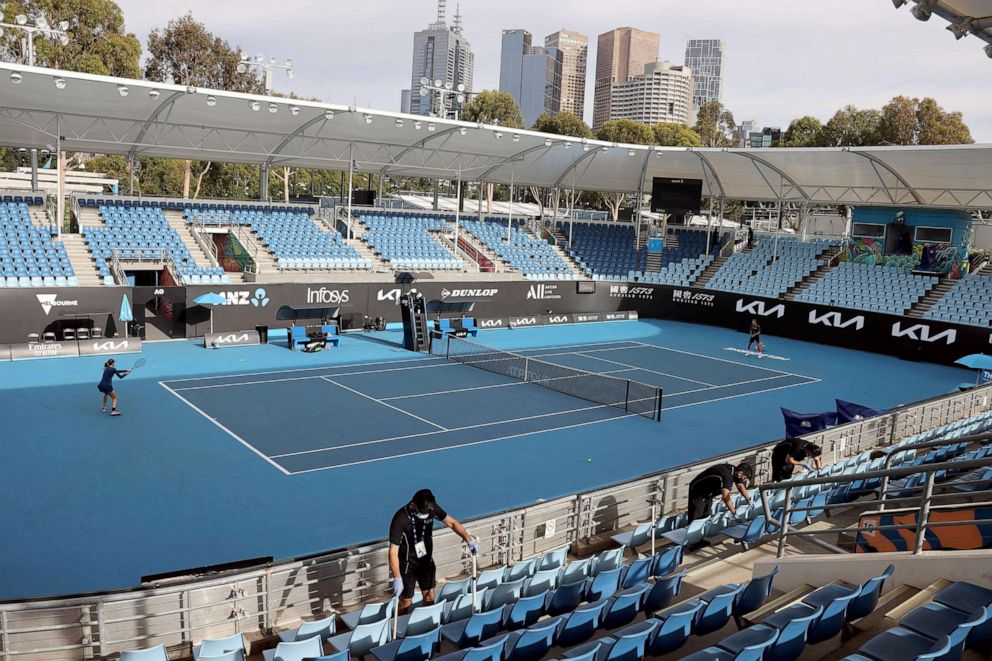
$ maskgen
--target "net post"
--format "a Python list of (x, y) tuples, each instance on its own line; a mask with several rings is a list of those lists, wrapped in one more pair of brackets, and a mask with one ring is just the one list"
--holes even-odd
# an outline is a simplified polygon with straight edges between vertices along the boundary
[(445, 358), (450, 360), (451, 343), (450, 341), (445, 344)]
[(524, 361), (524, 370), (523, 381), (526, 382), (528, 381), (528, 375), (530, 358), (525, 358)]
[(662, 408), (663, 393), (663, 389), (659, 388), (656, 391), (656, 405), (655, 420), (660, 422), (661, 418)]
[(625, 398), (624, 407), (625, 412), (629, 412), (630, 390), (630, 380), (626, 380), (625, 384), (626, 386)]

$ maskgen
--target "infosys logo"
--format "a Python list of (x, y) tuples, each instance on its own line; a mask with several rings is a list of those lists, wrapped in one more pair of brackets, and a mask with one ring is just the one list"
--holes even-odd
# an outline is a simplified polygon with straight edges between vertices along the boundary
[(40, 304), (46, 316), (48, 316), (53, 307), (78, 307), (79, 304), (77, 300), (58, 299), (58, 294), (52, 293), (54, 294), (36, 294), (36, 297)]
[(341, 304), (348, 303), (350, 299), (350, 294), (348, 289), (339, 290), (322, 287), (318, 289), (307, 288), (307, 303), (330, 304)]
[(484, 289), (459, 289), (449, 290), (444, 287), (441, 291), (441, 299), (454, 298), (489, 298), (494, 296), (499, 292), (498, 288)]

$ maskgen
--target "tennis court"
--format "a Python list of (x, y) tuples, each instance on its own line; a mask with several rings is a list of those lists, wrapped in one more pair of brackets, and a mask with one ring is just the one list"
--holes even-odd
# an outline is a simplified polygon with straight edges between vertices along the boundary
[[(160, 385), (278, 470), (288, 475), (312, 472), (388, 460), (592, 425), (607, 426), (619, 419), (633, 418), (649, 433), (657, 422), (650, 419), (656, 406), (652, 391), (662, 388), (664, 411), (818, 382), (816, 378), (634, 341), (579, 344), (515, 352), (514, 356), (455, 339), (451, 345), (482, 349), (485, 363), (499, 365), (495, 372), (484, 364), (469, 365), (437, 356), (299, 370), (262, 372), (161, 381)], [(554, 374), (543, 386), (522, 380), (529, 369), (530, 374)], [(614, 378), (604, 379), (576, 373), (574, 369)], [(630, 395), (630, 380), (642, 395)]]

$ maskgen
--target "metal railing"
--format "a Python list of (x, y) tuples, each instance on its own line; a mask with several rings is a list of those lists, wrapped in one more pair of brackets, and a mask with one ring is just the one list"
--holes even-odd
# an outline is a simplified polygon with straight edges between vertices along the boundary
[[(129, 649), (165, 644), (176, 652), (189, 654), (190, 646), (204, 638), (241, 633), (260, 635), (327, 612), (353, 608), (364, 602), (385, 600), (389, 578), (386, 541), (382, 540), (307, 557), (160, 585), (71, 597), (0, 603), (0, 648), (5, 660), (95, 659)], [(605, 487), (478, 518), (465, 525), (480, 542), (479, 566), (513, 563), (596, 535), (607, 534), (657, 515), (683, 509), (690, 480), (712, 463), (749, 461), (757, 467), (756, 475), (768, 474), (773, 441)], [(804, 437), (824, 448), (824, 459), (840, 460), (874, 447), (891, 445), (897, 440), (992, 411), (992, 385), (903, 407), (876, 418), (851, 423)], [(435, 534), (434, 555), (440, 580), (466, 574), (471, 566), (460, 538), (446, 529)]]
[[(846, 474), (837, 474), (765, 484), (758, 486), (767, 527), (778, 536), (777, 557), (784, 557), (790, 537), (804, 538), (830, 551), (839, 552), (843, 550), (816, 538), (821, 536), (889, 530), (911, 529), (915, 531), (914, 554), (921, 552), (926, 534), (931, 527), (962, 525), (974, 525), (976, 521), (965, 520), (936, 523), (929, 522), (929, 513), (936, 501), (960, 499), (961, 493), (933, 493), (937, 474), (949, 471), (963, 473), (974, 468), (992, 466), (992, 457), (934, 463), (891, 468), (891, 462), (895, 457), (915, 450), (968, 443), (988, 442), (992, 437), (992, 432), (970, 436), (908, 445), (896, 449), (887, 456), (882, 468)], [(894, 503), (908, 505), (919, 511), (917, 522), (909, 524), (888, 524), (869, 527), (847, 527), (818, 530), (798, 529), (791, 523), (794, 514), (813, 511), (828, 512), (832, 509), (849, 509), (859, 507), (857, 502), (826, 503), (802, 506), (793, 505), (793, 496), (797, 490), (811, 486), (834, 487), (857, 482), (863, 484), (879, 481), (878, 500), (882, 502), (871, 512), (864, 512), (860, 515), (886, 513), (885, 507)], [(900, 486), (893, 491), (899, 496), (890, 498), (890, 479), (924, 475), (923, 486)], [(773, 497), (773, 492), (784, 492), (781, 501)], [(865, 489), (864, 496), (875, 492), (875, 488)], [(920, 496), (901, 494), (920, 491)], [(976, 481), (963, 481), (958, 484), (969, 484)]]
[(195, 241), (210, 261), (212, 266), (217, 267), (219, 264), (216, 245), (213, 241), (207, 241), (203, 235), (207, 233), (205, 226), (197, 217), (193, 216), (188, 219), (188, 227)]

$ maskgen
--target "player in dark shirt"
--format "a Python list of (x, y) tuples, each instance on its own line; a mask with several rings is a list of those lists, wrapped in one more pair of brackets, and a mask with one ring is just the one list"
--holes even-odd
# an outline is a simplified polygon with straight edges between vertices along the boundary
[(129, 371), (116, 370), (114, 359), (109, 359), (105, 364), (101, 380), (98, 386), (98, 390), (103, 394), (101, 413), (106, 413), (108, 398), (112, 405), (110, 415), (119, 417), (120, 413), (117, 409), (117, 395), (113, 387), (112, 381), (114, 376), (121, 378), (126, 377)]
[[(788, 479), (792, 476), (795, 466), (802, 465), (808, 470), (822, 468), (822, 450), (819, 446), (799, 438), (789, 438), (777, 443), (772, 452), (772, 481), (776, 482)], [(808, 459), (810, 464), (805, 463)]]
[(698, 475), (690, 482), (688, 498), (688, 522), (707, 517), (710, 512), (710, 505), (713, 498), (717, 496), (721, 496), (728, 509), (732, 514), (736, 515), (736, 510), (730, 495), (731, 489), (735, 487), (745, 499), (749, 499), (747, 487), (754, 473), (749, 464), (743, 463), (736, 466), (729, 464), (718, 464), (711, 466)]
[(416, 586), (420, 586), (425, 606), (435, 602), (436, 567), (432, 557), (433, 549), (432, 531), (435, 520), (442, 522), (462, 538), (473, 555), (478, 551), (477, 545), (462, 525), (437, 504), (432, 492), (427, 489), (420, 489), (413, 497), (410, 502), (395, 513), (390, 524), (389, 539), (389, 564), (393, 579), (393, 596), (399, 598), (399, 615), (409, 611)]
[(753, 343), (754, 344), (759, 358), (762, 358), (764, 347), (761, 338), (761, 328), (756, 318), (753, 318), (749, 328), (749, 339), (747, 349), (749, 352)]

